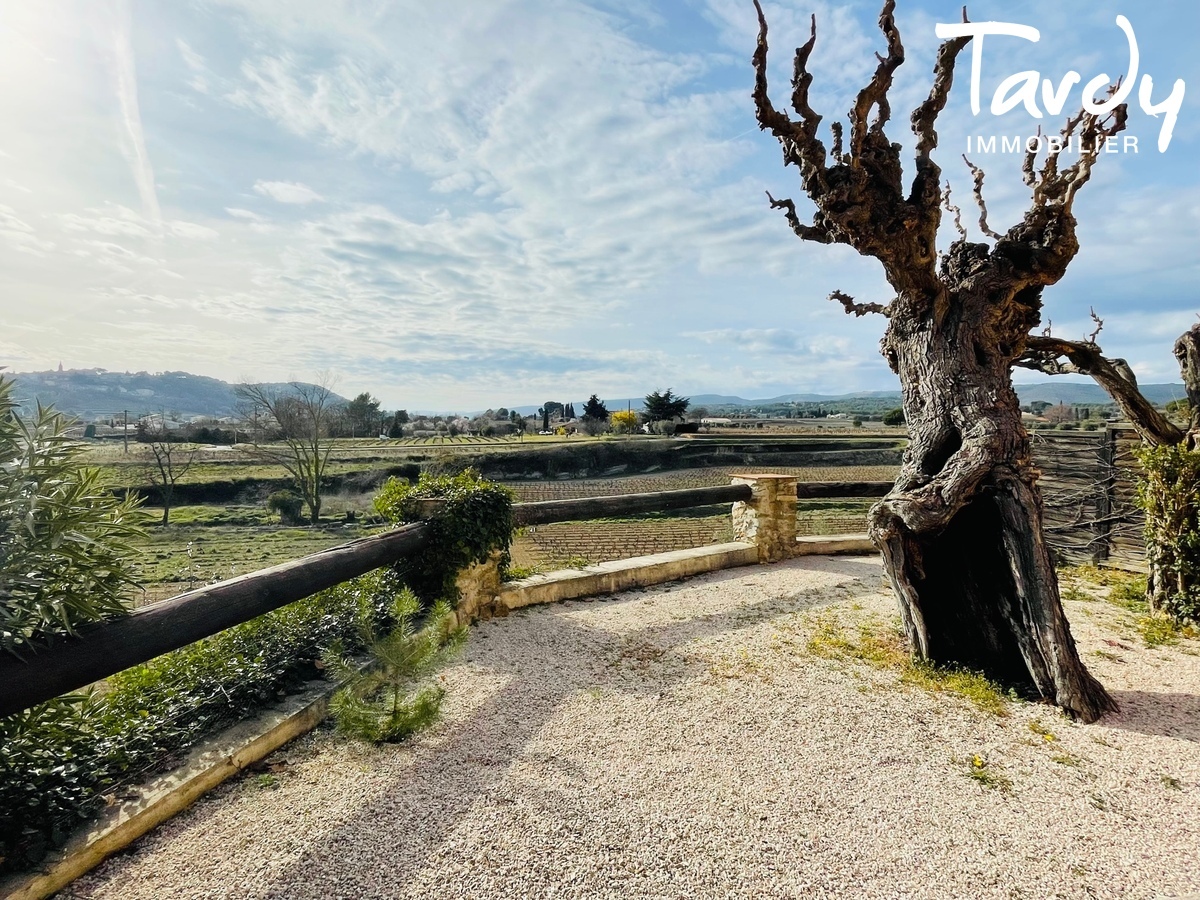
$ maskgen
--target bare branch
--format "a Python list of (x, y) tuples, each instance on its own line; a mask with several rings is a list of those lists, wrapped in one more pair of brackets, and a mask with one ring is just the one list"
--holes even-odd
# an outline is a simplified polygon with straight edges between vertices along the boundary
[(793, 104), (801, 112), (803, 123), (793, 123), (786, 114), (775, 109), (769, 98), (767, 80), (767, 24), (759, 0), (754, 0), (759, 22), (759, 32), (755, 51), (752, 60), (755, 70), (755, 84), (753, 95), (756, 107), (756, 117), (761, 129), (769, 129), (783, 146), (785, 162), (798, 164), (804, 172), (807, 168), (822, 178), (825, 173), (826, 150), (815, 131), (821, 118), (807, 105), (807, 88), (812, 79), (804, 67), (815, 38), (815, 16), (812, 27), (812, 36), (808, 44), (797, 50), (794, 77)]
[[(1072, 165), (1059, 173), (1057, 166), (1059, 152), (1053, 151), (1048, 153), (1040, 175), (1032, 185), (1035, 190), (1035, 206), (1060, 202), (1063, 212), (1069, 212), (1076, 192), (1089, 180), (1091, 170), (1105, 143), (1125, 128), (1127, 117), (1127, 105), (1123, 103), (1118, 105), (1106, 116), (1081, 111), (1068, 120), (1061, 132), (1060, 149), (1066, 146), (1078, 129), (1079, 137), (1079, 159)], [(1033, 159), (1037, 153), (1036, 148), (1032, 154), (1027, 153), (1024, 169), (1028, 184), (1032, 175)], [(1107, 90), (1110, 97), (1119, 89), (1120, 80)]]
[(831, 152), (834, 161), (839, 164), (845, 162), (843, 151), (843, 126), (841, 122), (833, 121), (830, 126), (833, 136), (833, 142)]
[(984, 234), (994, 239), (998, 239), (1002, 236), (989, 228), (987, 221), (987, 210), (982, 191), (985, 174), (981, 168), (977, 167), (963, 154), (962, 158), (972, 172), (973, 178), (973, 193), (980, 210), (979, 227)]
[(938, 136), (934, 126), (938, 116), (945, 107), (953, 82), (954, 69), (957, 56), (969, 41), (968, 36), (947, 40), (939, 48), (933, 74), (933, 80), (928, 97), (910, 116), (912, 130), (917, 139), (915, 170), (908, 202), (920, 210), (930, 232), (936, 234), (940, 219), (940, 202), (944, 200), (939, 189), (941, 170), (931, 157), (931, 153), (938, 145)]
[[(814, 12), (811, 19), (809, 40), (803, 45), (796, 49), (793, 64), (793, 82), (792, 107), (803, 120), (805, 132), (809, 137), (814, 137), (822, 117), (809, 106), (808, 91), (814, 77), (807, 70), (807, 62), (815, 45), (816, 35), (816, 17)], [(760, 10), (760, 26), (765, 28), (762, 16)]]
[(828, 299), (837, 301), (842, 304), (847, 314), (854, 314), (857, 318), (872, 312), (887, 317), (891, 315), (891, 304), (867, 303), (857, 303), (854, 298), (836, 289), (830, 294)]
[(951, 187), (949, 181), (946, 181), (943, 196), (943, 203), (947, 211), (954, 213), (954, 224), (962, 240), (967, 240), (967, 234), (962, 224), (960, 208), (951, 202)]
[(891, 86), (894, 72), (904, 61), (904, 50), (894, 18), (895, 0), (885, 0), (878, 23), (888, 42), (888, 54), (886, 58), (876, 54), (879, 64), (871, 80), (860, 92), (850, 113), (851, 127), (851, 150), (852, 164), (859, 164), (868, 132), (867, 118), (873, 106), (879, 108), (876, 116), (868, 128), (873, 133), (882, 134), (883, 127), (890, 118), (890, 105), (887, 98), (887, 93)]
[(1145, 441), (1153, 445), (1177, 444), (1184, 440), (1184, 434), (1147, 401), (1138, 389), (1135, 376), (1125, 360), (1105, 358), (1094, 343), (1069, 341), (1045, 336), (1028, 336), (1025, 353), (1015, 361), (1016, 365), (1052, 374), (1072, 373), (1089, 375), (1106, 390)]
[[(910, 119), (913, 132), (918, 137), (917, 148), (918, 165), (923, 161), (929, 161), (931, 151), (938, 146), (938, 137), (934, 126), (938, 116), (944, 108), (953, 83), (954, 68), (957, 56), (969, 41), (970, 37), (961, 37), (946, 41), (939, 48), (934, 69), (934, 77), (928, 98), (911, 115)], [(964, 7), (964, 22), (967, 21)]]
[(1037, 140), (1031, 150), (1027, 142), (1022, 168), (1023, 178), (1024, 183), (1028, 186), (1036, 189), (1038, 185), (1038, 178), (1035, 172), (1035, 168), (1036, 160), (1041, 141), (1041, 126), (1038, 124), (1036, 134)]
[(1096, 345), (1096, 339), (1102, 330), (1104, 325), (1103, 321), (1096, 313), (1093, 307), (1089, 307), (1090, 316), (1096, 326), (1094, 330), (1086, 339), (1086, 343)]
[(794, 203), (791, 199), (775, 200), (768, 190), (766, 193), (772, 209), (784, 209), (786, 218), (793, 231), (802, 239), (827, 244), (846, 241), (843, 237), (832, 234), (829, 229), (819, 224), (809, 226), (801, 223), (796, 212)]

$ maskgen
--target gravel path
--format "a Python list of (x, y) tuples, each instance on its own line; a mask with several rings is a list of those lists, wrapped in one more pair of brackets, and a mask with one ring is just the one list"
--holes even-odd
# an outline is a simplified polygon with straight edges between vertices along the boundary
[[(445, 720), (412, 745), (377, 749), (342, 743), (323, 730), (272, 756), (272, 777), (250, 776), (213, 794), (65, 892), (75, 898), (656, 897), (1157, 897), (1200, 892), (1200, 642), (1144, 649), (1115, 606), (1100, 602), (1067, 605), (1087, 662), (1121, 702), (1123, 711), (1089, 727), (1071, 723), (1048, 706), (1012, 702), (1007, 717), (982, 712), (961, 698), (902, 684), (898, 672), (811, 654), (808, 641), (817, 619), (891, 621), (895, 612), (875, 559), (807, 558), (773, 566), (722, 572), (669, 586), (528, 610), (475, 628), (463, 660), (444, 675), (449, 689)], [(968, 776), (977, 754), (999, 781), (992, 788)]]

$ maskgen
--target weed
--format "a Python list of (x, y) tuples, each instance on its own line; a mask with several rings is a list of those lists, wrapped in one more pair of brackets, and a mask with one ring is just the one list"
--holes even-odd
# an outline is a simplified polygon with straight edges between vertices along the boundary
[(753, 656), (745, 647), (740, 647), (734, 657), (724, 656), (710, 663), (709, 670), (710, 674), (716, 677), (728, 679), (740, 679), (750, 677), (755, 677), (769, 683), (772, 679), (769, 668)]
[(819, 616), (807, 643), (807, 651), (822, 658), (837, 659), (852, 659), (864, 662), (878, 668), (900, 668), (909, 663), (910, 659), (902, 635), (898, 630), (873, 619), (865, 621), (854, 636), (846, 631), (831, 612)]
[(1051, 760), (1057, 764), (1077, 768), (1082, 767), (1082, 760), (1078, 757), (1072, 755), (1068, 753), (1062, 753), (1051, 756)]
[(1137, 618), (1135, 625), (1146, 646), (1151, 647), (1177, 644), (1182, 631), (1182, 629), (1166, 616), (1154, 615), (1147, 615)]
[(941, 667), (925, 661), (911, 659), (903, 635), (895, 625), (888, 625), (876, 619), (869, 619), (860, 625), (854, 635), (844, 629), (831, 612), (817, 617), (814, 629), (807, 642), (808, 652), (825, 658), (857, 660), (879, 669), (899, 670), (901, 683), (912, 685), (928, 691), (955, 694), (969, 701), (982, 711), (999, 716), (1008, 715), (1008, 701), (1014, 697), (980, 673), (955, 667)]
[(1040, 719), (1035, 719), (1028, 724), (1030, 731), (1041, 736), (1045, 741), (1050, 742), (1057, 741), (1057, 737), (1050, 729), (1043, 725)]
[(970, 778), (985, 788), (1006, 792), (1012, 789), (1011, 779), (996, 771), (985, 758), (976, 753), (968, 762), (965, 774)]
[(279, 780), (276, 775), (268, 772), (257, 775), (255, 781), (256, 786), (261, 789), (273, 789), (279, 786)]
[(1142, 576), (1127, 576), (1123, 578), (1111, 580), (1112, 586), (1109, 591), (1107, 600), (1131, 612), (1142, 612), (1148, 608), (1146, 599), (1147, 587), (1146, 578)]
[(518, 566), (510, 564), (502, 574), (502, 581), (507, 582), (521, 580), (543, 572), (543, 567), (539, 566)]
[(1182, 790), (1182, 784), (1179, 779), (1169, 775), (1164, 774), (1160, 774), (1160, 780), (1163, 785), (1169, 789), (1176, 790)]
[(1082, 590), (1075, 586), (1071, 585), (1062, 589), (1060, 593), (1061, 600), (1065, 602), (1093, 602), (1097, 599), (1090, 594)]

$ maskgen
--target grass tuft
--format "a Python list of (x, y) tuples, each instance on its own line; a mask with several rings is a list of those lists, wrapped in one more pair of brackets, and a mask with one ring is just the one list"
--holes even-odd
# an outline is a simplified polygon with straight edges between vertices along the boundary
[(1010, 696), (1000, 686), (983, 675), (963, 668), (938, 666), (926, 661), (912, 659), (902, 633), (895, 624), (888, 624), (876, 619), (868, 619), (852, 631), (844, 627), (831, 611), (816, 617), (813, 630), (807, 642), (808, 652), (824, 658), (858, 661), (879, 669), (898, 671), (901, 683), (938, 693), (949, 693), (966, 699), (982, 711), (997, 716), (1008, 716)]

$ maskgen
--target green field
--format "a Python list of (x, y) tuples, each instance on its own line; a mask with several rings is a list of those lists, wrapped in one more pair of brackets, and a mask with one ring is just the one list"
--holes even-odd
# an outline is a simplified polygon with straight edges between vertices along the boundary
[[(160, 527), (161, 508), (145, 506), (146, 534), (137, 543), (143, 602), (151, 602), (200, 586), (281, 563), (364, 536), (382, 527), (372, 507), (375, 489), (326, 493), (319, 526), (284, 527), (261, 499), (287, 475), (281, 466), (265, 465), (248, 454), (230, 448), (202, 449), (181, 483), (201, 486), (224, 482), (249, 485), (235, 502), (192, 502), (172, 507), (169, 527)], [(538, 571), (698, 546), (733, 539), (728, 508), (711, 508), (584, 522), (562, 523), (519, 532), (513, 547), (514, 564)], [(659, 438), (599, 439), (541, 436), (520, 441), (513, 439), (456, 438), (433, 442), (354, 440), (336, 441), (328, 470), (331, 475), (371, 472), (401, 465), (453, 467), (465, 452), (477, 460), (517, 452), (537, 461), (539, 446), (550, 461), (590, 454), (597, 445), (627, 455), (640, 449), (661, 455), (679, 445)], [(548, 477), (505, 481), (518, 502), (629, 494), (728, 484), (734, 475), (765, 471), (794, 475), (803, 481), (880, 481), (895, 478), (895, 466), (755, 466), (736, 456), (737, 464), (664, 470), (589, 478)], [(864, 530), (868, 500), (803, 501), (797, 528), (802, 535)], [(100, 468), (112, 486), (140, 487), (150, 479), (133, 443), (127, 455), (119, 445), (90, 448), (88, 461)], [(763, 440), (756, 435), (739, 442)]]

